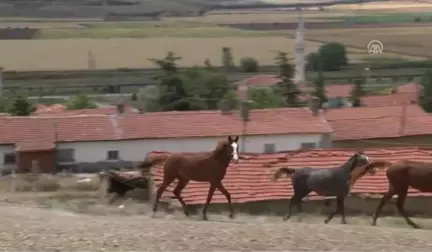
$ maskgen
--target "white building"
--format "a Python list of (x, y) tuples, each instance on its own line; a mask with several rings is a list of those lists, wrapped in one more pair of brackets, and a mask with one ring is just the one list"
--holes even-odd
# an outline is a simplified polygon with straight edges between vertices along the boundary
[(139, 114), (88, 115), (41, 117), (0, 117), (0, 164), (7, 168), (17, 167), (21, 170), (29, 170), (33, 161), (37, 160), (42, 169), (54, 172), (59, 164), (72, 166), (82, 163), (129, 161), (137, 162), (143, 160), (150, 151), (193, 152), (211, 151), (216, 145), (217, 141), (231, 135), (239, 135), (240, 151), (256, 153), (287, 151), (305, 148), (326, 147), (330, 146), (332, 129), (323, 117), (307, 108), (280, 108), (274, 109), (251, 110), (249, 122), (243, 122), (240, 118), (238, 112), (224, 113), (217, 111), (166, 112)]

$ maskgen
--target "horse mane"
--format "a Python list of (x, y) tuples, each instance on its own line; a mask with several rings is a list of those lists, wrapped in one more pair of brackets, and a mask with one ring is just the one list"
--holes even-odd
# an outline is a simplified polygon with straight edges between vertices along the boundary
[(222, 140), (218, 142), (216, 148), (212, 151), (210, 153), (212, 156), (217, 157), (224, 153), (223, 152), (228, 142), (226, 141), (228, 140)]
[(357, 152), (349, 158), (347, 162), (346, 162), (341, 166), (339, 167), (344, 170), (350, 169), (347, 171), (352, 172), (354, 170), (357, 165), (356, 162), (357, 164)]

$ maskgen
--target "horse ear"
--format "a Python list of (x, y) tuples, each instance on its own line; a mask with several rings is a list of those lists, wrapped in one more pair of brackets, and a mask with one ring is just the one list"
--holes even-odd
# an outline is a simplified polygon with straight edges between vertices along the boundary
[(239, 138), (237, 135), (234, 141), (234, 142), (238, 142)]
[(231, 143), (233, 141), (231, 137), (231, 135), (228, 136), (228, 141)]

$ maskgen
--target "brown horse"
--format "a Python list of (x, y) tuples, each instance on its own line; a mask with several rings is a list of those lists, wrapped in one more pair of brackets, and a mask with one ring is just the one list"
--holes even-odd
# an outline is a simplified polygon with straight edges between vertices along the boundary
[(181, 196), (181, 192), (186, 186), (190, 180), (202, 182), (209, 182), (210, 186), (206, 202), (202, 212), (204, 220), (207, 220), (207, 209), (216, 188), (227, 198), (230, 212), (229, 217), (233, 218), (234, 214), (230, 194), (225, 188), (222, 183), (228, 167), (231, 161), (238, 162), (239, 158), (238, 153), (238, 137), (232, 139), (230, 135), (228, 139), (219, 142), (216, 148), (212, 152), (200, 153), (174, 154), (146, 159), (139, 167), (144, 169), (159, 163), (163, 163), (163, 181), (157, 191), (153, 209), (154, 214), (157, 210), (158, 203), (162, 194), (171, 183), (178, 178), (178, 183), (173, 193), (182, 205), (185, 215), (189, 216), (186, 204)]
[(417, 162), (405, 160), (393, 163), (387, 162), (382, 162), (381, 166), (388, 167), (386, 174), (389, 184), (389, 188), (386, 194), (382, 198), (373, 217), (372, 225), (376, 225), (377, 220), (382, 208), (394, 195), (398, 195), (396, 206), (399, 213), (404, 218), (407, 223), (414, 228), (418, 228), (420, 227), (409, 218), (404, 209), (404, 206), (409, 186), (422, 192), (432, 192), (432, 164), (430, 163)]

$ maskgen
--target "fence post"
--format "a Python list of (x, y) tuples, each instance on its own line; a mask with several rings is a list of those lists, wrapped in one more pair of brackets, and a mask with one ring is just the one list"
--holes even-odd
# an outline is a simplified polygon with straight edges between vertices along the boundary
[(11, 177), (12, 181), (11, 179), (10, 191), (14, 193), (16, 192), (16, 177), (17, 179), (16, 170), (16, 166), (14, 166), (11, 171)]
[(149, 203), (153, 203), (153, 186), (152, 173), (150, 168), (147, 176), (148, 192), (148, 197)]

